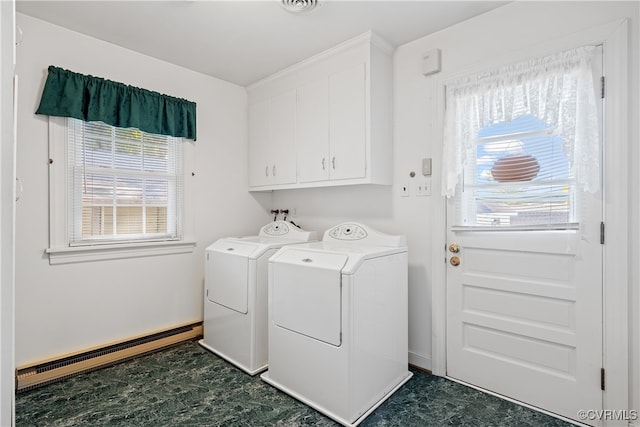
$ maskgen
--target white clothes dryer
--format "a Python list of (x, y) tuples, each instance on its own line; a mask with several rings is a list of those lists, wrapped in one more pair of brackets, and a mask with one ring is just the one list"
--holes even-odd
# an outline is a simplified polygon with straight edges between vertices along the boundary
[(204, 318), (203, 327), (203, 339), (199, 341), (200, 345), (230, 362), (249, 374), (254, 375), (266, 369), (268, 363), (267, 292), (267, 261), (280, 247), (317, 240), (317, 233), (303, 230), (288, 221), (274, 221), (262, 227), (258, 235), (237, 238), (231, 237), (218, 240), (206, 248), (205, 263)]
[(408, 257), (405, 237), (384, 234), (358, 223), (345, 223), (328, 230), (320, 242), (281, 248), (269, 261), (269, 369), (260, 377), (265, 381), (346, 426), (356, 426), (413, 376), (408, 369)]

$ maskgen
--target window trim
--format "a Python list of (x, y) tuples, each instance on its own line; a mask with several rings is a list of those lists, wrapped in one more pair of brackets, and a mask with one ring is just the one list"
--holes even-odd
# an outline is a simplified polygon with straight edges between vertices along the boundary
[(161, 255), (192, 253), (196, 245), (196, 241), (186, 241), (161, 241), (134, 243), (129, 242), (113, 244), (105, 244), (90, 246), (76, 246), (53, 248), (47, 248), (45, 251), (49, 256), (50, 265), (114, 259)]
[(70, 246), (68, 238), (68, 223), (67, 218), (68, 196), (68, 188), (66, 175), (67, 167), (67, 129), (66, 118), (49, 116), (49, 247), (45, 249), (51, 265), (58, 264), (138, 257), (187, 253), (193, 252), (197, 242), (191, 240), (185, 240), (184, 236), (179, 240), (142, 241), (138, 242), (128, 241), (92, 245)]

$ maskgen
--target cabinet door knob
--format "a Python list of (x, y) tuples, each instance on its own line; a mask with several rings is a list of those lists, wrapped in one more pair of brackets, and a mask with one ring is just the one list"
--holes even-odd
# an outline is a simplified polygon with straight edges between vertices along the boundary
[(265, 176), (269, 177), (268, 176), (268, 173), (269, 169), (268, 164), (265, 168)]
[(272, 170), (272, 176), (276, 176), (276, 167), (277, 166), (273, 165)]
[(326, 169), (325, 164), (325, 159), (323, 156), (322, 160), (321, 165), (322, 163), (322, 170), (324, 171)]
[(333, 157), (332, 158), (332, 167), (334, 171), (336, 168), (336, 160), (335, 156)]

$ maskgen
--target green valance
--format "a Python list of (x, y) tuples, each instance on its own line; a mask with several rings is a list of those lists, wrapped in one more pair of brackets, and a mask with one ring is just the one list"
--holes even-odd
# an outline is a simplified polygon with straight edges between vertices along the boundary
[(36, 114), (74, 118), (86, 121), (100, 121), (113, 126), (123, 128), (135, 128), (148, 133), (166, 135), (196, 140), (196, 103), (97, 77), (75, 73), (55, 66), (49, 66), (47, 78)]

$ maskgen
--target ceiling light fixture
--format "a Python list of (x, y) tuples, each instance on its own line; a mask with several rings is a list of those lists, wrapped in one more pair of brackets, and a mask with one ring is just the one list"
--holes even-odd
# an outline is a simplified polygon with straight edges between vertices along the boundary
[(318, 8), (321, 4), (321, 0), (281, 0), (281, 6), (289, 12), (297, 14), (304, 14), (309, 13)]

